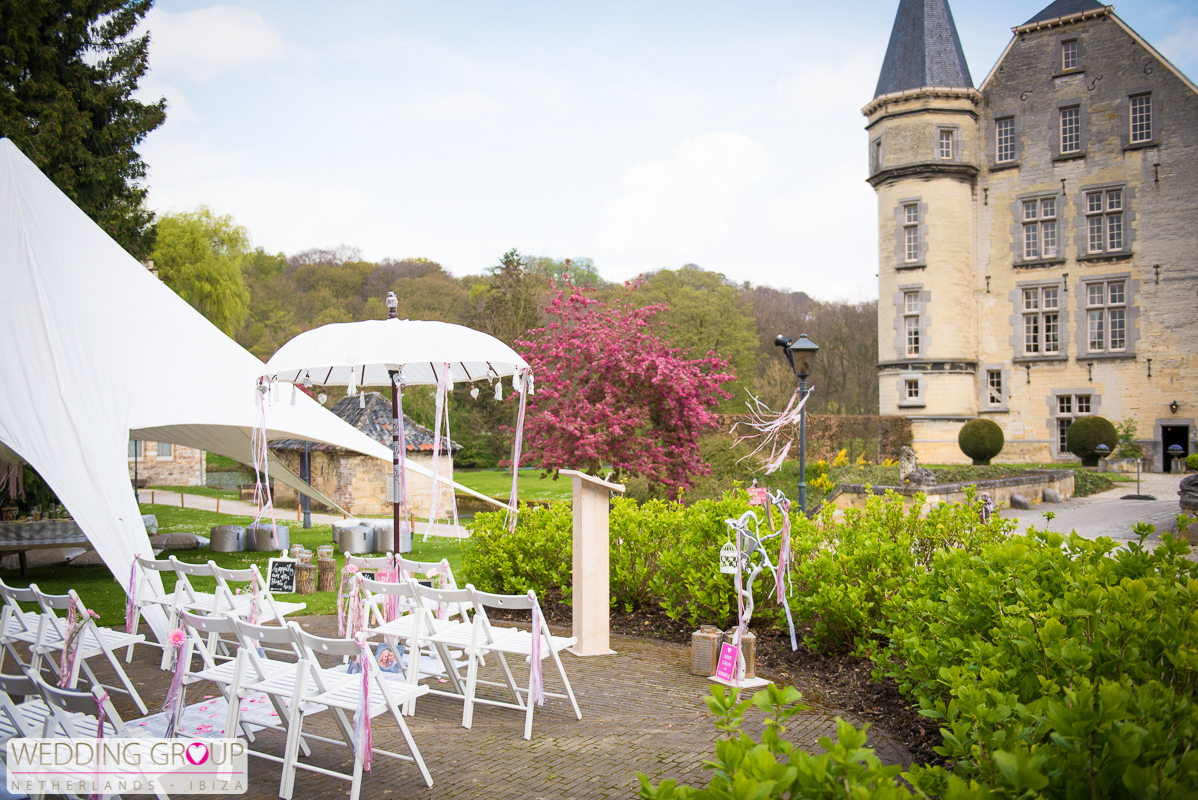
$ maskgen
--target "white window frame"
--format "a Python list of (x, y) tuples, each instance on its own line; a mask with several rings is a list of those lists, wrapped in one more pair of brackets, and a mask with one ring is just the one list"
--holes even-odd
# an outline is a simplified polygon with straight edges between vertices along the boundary
[(905, 395), (905, 399), (909, 401), (920, 399), (919, 383), (919, 379), (904, 379)]
[(1055, 356), (1061, 354), (1061, 307), (1062, 287), (1058, 284), (1027, 286), (1021, 288), (1020, 301), (1022, 320), (1023, 356)]
[(1128, 352), (1128, 325), (1127, 278), (1118, 279), (1091, 281), (1084, 283), (1086, 309), (1086, 336), (1087, 352), (1094, 353), (1108, 352), (1113, 353)]
[(902, 207), (904, 238), (904, 263), (916, 263), (920, 260), (921, 250), (920, 234), (919, 230), (920, 222), (919, 203), (904, 203)]
[(1078, 39), (1066, 40), (1062, 42), (1062, 63), (1061, 67), (1063, 72), (1078, 69)]
[(1070, 106), (1059, 109), (1059, 133), (1060, 153), (1063, 155), (1081, 152), (1081, 111), (1080, 106)]
[(1128, 116), (1129, 120), (1129, 142), (1134, 143), (1139, 143), (1152, 141), (1153, 137), (1152, 110), (1152, 97), (1151, 93), (1129, 96)]
[(156, 448), (156, 459), (160, 461), (169, 460), (174, 460), (174, 444), (163, 442), (158, 442)]
[(921, 321), (922, 304), (919, 290), (903, 291), (903, 321), (904, 353), (906, 358), (916, 358), (920, 356), (922, 348)]
[(1005, 405), (1005, 401), (1003, 391), (1002, 370), (987, 370), (987, 406), (990, 408), (997, 408)]
[(937, 157), (943, 160), (953, 160), (955, 151), (955, 132), (950, 128), (942, 128), (938, 130)]
[(1116, 253), (1125, 251), (1127, 241), (1125, 225), (1125, 214), (1126, 208), (1124, 187), (1114, 187), (1105, 189), (1088, 190), (1084, 192), (1083, 207), (1086, 223), (1086, 233), (1087, 253)]
[(996, 163), (1008, 163), (1015, 161), (1015, 122), (1013, 116), (995, 120), (996, 138)]
[(1066, 443), (1067, 430), (1074, 420), (1080, 417), (1092, 415), (1094, 406), (1094, 395), (1086, 393), (1071, 394), (1071, 393), (1055, 395), (1055, 401), (1054, 416), (1056, 421), (1058, 454), (1063, 456), (1070, 455)]
[(1030, 198), (1021, 200), (1023, 244), (1023, 261), (1057, 258), (1060, 249), (1059, 241), (1060, 235), (1059, 217), (1061, 204), (1056, 195), (1046, 197)]

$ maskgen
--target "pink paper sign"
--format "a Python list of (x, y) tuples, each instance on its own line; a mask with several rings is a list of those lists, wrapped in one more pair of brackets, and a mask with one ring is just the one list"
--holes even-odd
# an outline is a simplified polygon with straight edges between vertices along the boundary
[(768, 491), (767, 487), (750, 487), (748, 490), (750, 505), (766, 505), (768, 496)]
[(729, 643), (722, 644), (718, 665), (715, 676), (724, 681), (733, 681), (737, 673), (738, 659), (738, 649), (733, 645)]

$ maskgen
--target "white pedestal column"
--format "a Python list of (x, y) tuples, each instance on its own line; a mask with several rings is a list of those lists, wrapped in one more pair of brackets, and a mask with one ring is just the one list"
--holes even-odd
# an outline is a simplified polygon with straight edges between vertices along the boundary
[(579, 641), (569, 650), (577, 656), (605, 655), (615, 653), (610, 647), (609, 500), (612, 491), (625, 492), (625, 487), (573, 470), (561, 470), (559, 474), (573, 478), (573, 634)]

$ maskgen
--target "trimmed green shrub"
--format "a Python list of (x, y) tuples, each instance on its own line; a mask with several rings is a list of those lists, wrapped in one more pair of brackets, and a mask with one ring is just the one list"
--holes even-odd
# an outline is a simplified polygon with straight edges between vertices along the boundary
[(1004, 445), (1004, 435), (1000, 426), (991, 420), (979, 418), (966, 422), (959, 431), (958, 438), (959, 447), (963, 453), (971, 458), (973, 465), (989, 465), (991, 460), (1000, 453)]
[(1191, 454), (1186, 457), (1185, 462), (1188, 469), (1194, 470), (1198, 470), (1198, 453), (1194, 453), (1196, 454)]
[[(717, 718), (716, 728), (726, 735), (716, 743), (715, 758), (704, 763), (713, 772), (709, 785), (701, 789), (679, 786), (670, 778), (653, 787), (645, 775), (639, 774), (641, 800), (729, 800), (733, 798), (813, 798), (859, 798), (871, 800), (908, 800), (912, 796), (900, 781), (901, 765), (884, 766), (871, 748), (865, 747), (868, 724), (859, 729), (837, 716), (837, 738), (820, 737), (818, 742), (825, 752), (815, 757), (784, 738), (787, 720), (807, 710), (798, 691), (792, 687), (781, 689), (772, 684), (748, 700), (739, 701), (739, 690), (715, 686), (705, 703)], [(767, 714), (760, 744), (741, 731), (744, 713), (751, 704)]]
[(1068, 451), (1082, 459), (1083, 466), (1094, 467), (1098, 465), (1098, 455), (1094, 449), (1100, 444), (1105, 444), (1113, 452), (1118, 442), (1118, 434), (1113, 424), (1107, 419), (1097, 416), (1088, 416), (1076, 419), (1070, 424), (1066, 433), (1066, 443)]

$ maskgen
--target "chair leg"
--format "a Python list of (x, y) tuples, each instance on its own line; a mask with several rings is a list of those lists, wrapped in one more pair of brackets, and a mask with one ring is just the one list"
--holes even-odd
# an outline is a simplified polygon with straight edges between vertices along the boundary
[(296, 673), (296, 688), (289, 707), (287, 734), (280, 784), (279, 796), (285, 800), (290, 800), (293, 794), (296, 768), (298, 757), (298, 745), (302, 735), (303, 716), (302, 711), (302, 702), (299, 696), (307, 682), (307, 663), (301, 662)]
[[(108, 660), (133, 700), (144, 716), (148, 711), (146, 706), (135, 687), (121, 666), (114, 653), (105, 645), (104, 650), (105, 656)], [(179, 665), (179, 668), (185, 668), (191, 666), (189, 665)]]
[(393, 709), (393, 713), (396, 719), (397, 723), (415, 763), (418, 767), (421, 774), (427, 786), (431, 788), (433, 785), (433, 779), (417, 746), (406, 723), (399, 714), (395, 713), (395, 709)]
[(523, 736), (525, 740), (531, 739), (531, 733), (535, 703), (532, 695), (533, 687), (533, 672), (530, 661), (530, 669), (527, 700), (527, 704), (525, 712), (525, 722)]
[(561, 678), (565, 687), (566, 693), (572, 705), (577, 720), (582, 720), (582, 715), (573, 690), (560, 659), (558, 651), (550, 647), (550, 652), (559, 675)]
[(472, 652), (467, 652), (468, 663), (464, 702), (462, 724), (464, 728), (470, 729), (472, 725), (472, 717), (477, 681), (477, 676), (478, 668), (477, 661)]

